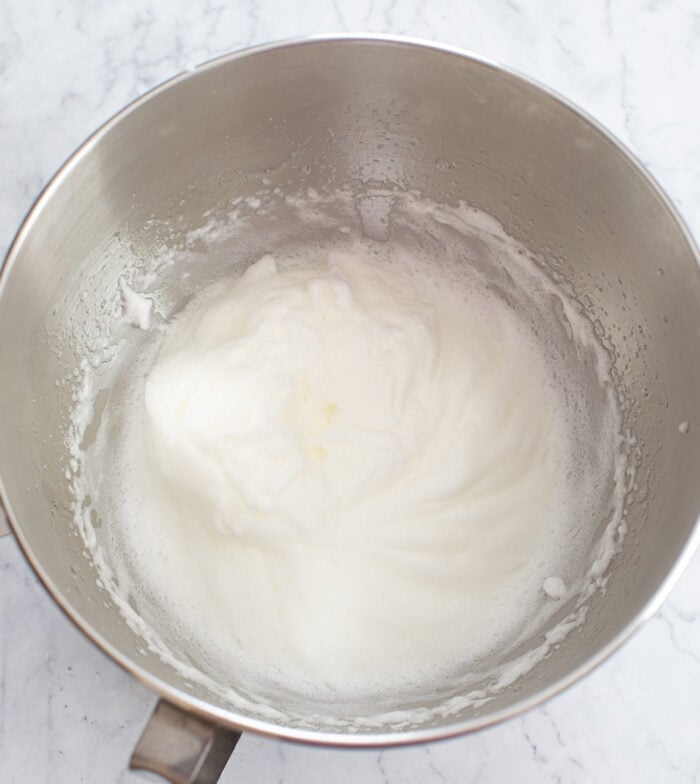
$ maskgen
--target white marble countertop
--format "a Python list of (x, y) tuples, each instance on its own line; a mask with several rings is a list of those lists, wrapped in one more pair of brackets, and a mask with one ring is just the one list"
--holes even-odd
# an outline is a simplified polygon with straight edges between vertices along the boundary
[[(0, 245), (3, 254), (31, 201), (63, 160), (95, 128), (126, 103), (165, 78), (213, 56), (254, 43), (317, 32), (366, 31), (413, 35), (462, 46), (518, 69), (563, 93), (604, 123), (637, 153), (676, 202), (696, 236), (700, 236), (700, 7), (695, 0), (332, 0), (205, 0), (125, 0), (116, 4), (97, 0), (5, 0), (0, 6)], [(619, 782), (700, 783), (700, 558), (698, 554), (660, 613), (614, 657), (582, 682), (545, 705), (507, 723), (461, 739), (414, 748), (382, 751), (322, 750), (244, 735), (222, 781), (285, 784), (430, 782), (496, 784)], [(86, 641), (61, 614), (32, 575), (11, 536), (0, 540), (0, 781), (63, 784), (78, 782), (138, 783), (143, 778), (125, 770), (132, 747), (156, 698)]]

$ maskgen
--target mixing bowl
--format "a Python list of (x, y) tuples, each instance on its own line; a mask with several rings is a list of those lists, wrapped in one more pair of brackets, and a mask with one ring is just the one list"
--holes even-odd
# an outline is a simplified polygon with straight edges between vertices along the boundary
[[(2, 499), (16, 536), (34, 570), (62, 609), (107, 654), (174, 705), (219, 727), (250, 730), (309, 742), (355, 746), (425, 741), (474, 730), (509, 717), (553, 695), (598, 664), (655, 612), (694, 550), (700, 506), (700, 275), (697, 250), (674, 207), (637, 161), (603, 129), (565, 101), (528, 80), (464, 52), (407, 40), (375, 37), (333, 37), (274, 44), (223, 57), (177, 77), (129, 106), (92, 136), (62, 168), (31, 210), (5, 261), (0, 282), (0, 467)], [(204, 687), (187, 680), (140, 642), (101, 586), (73, 522), (67, 481), (65, 433), (73, 401), (69, 379), (81, 362), (70, 337), (119, 300), (117, 281), (124, 268), (208, 223), (236, 197), (267, 189), (329, 188), (349, 183), (415, 189), (436, 202), (466, 201), (495, 216), (508, 233), (543, 258), (552, 272), (568, 282), (615, 358), (615, 376), (626, 400), (625, 415), (636, 440), (635, 491), (629, 507), (624, 545), (612, 563), (606, 588), (591, 597), (587, 618), (530, 671), (486, 702), (403, 729), (354, 732), (285, 724), (229, 707)], [(190, 719), (164, 703), (160, 719), (175, 716), (183, 733)], [(260, 216), (258, 230), (263, 236), (267, 218)]]

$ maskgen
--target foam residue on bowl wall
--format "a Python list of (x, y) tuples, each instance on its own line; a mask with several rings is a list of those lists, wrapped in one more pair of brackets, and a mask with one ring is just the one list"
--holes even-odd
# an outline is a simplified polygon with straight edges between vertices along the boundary
[[(572, 630), (583, 624), (592, 594), (605, 589), (610, 563), (622, 545), (633, 485), (635, 440), (624, 425), (620, 390), (612, 381), (614, 356), (570, 286), (537, 256), (509, 237), (495, 219), (465, 203), (450, 206), (433, 203), (414, 192), (350, 187), (332, 192), (261, 190), (206, 216), (202, 225), (155, 249), (148, 260), (126, 262), (114, 286), (114, 303), (90, 325), (91, 338), (76, 330), (76, 352), (83, 357), (75, 384), (75, 404), (67, 441), (69, 459), (65, 468), (74, 499), (74, 518), (102, 582), (133, 631), (186, 681), (198, 684), (221, 703), (257, 718), (302, 727), (359, 732), (380, 729), (405, 729), (483, 705), (541, 662)], [(413, 673), (403, 688), (393, 682), (385, 693), (345, 695), (339, 705), (323, 697), (323, 688), (304, 692), (300, 673), (261, 674), (244, 650), (235, 650), (197, 625), (196, 614), (183, 609), (173, 624), (177, 596), (158, 595), (166, 571), (148, 572), (146, 564), (159, 554), (176, 566), (178, 554), (154, 543), (163, 537), (163, 530), (133, 533), (149, 524), (127, 500), (133, 484), (133, 458), (111, 451), (133, 424), (136, 402), (143, 397), (143, 380), (153, 366), (172, 319), (210, 287), (237, 278), (258, 259), (272, 251), (282, 268), (293, 269), (327, 258), (329, 251), (362, 255), (378, 264), (400, 265), (412, 258), (414, 282), (427, 270), (468, 303), (475, 291), (518, 319), (522, 332), (541, 345), (541, 362), (552, 370), (553, 386), (564, 391), (573, 453), (566, 465), (564, 485), (577, 493), (559, 530), (548, 528), (538, 540), (528, 578), (524, 616), (504, 626), (495, 623), (490, 646), (487, 633), (465, 662), (453, 661), (423, 682)], [(104, 410), (97, 417), (93, 401), (102, 390)], [(94, 522), (107, 516), (113, 521), (109, 529)], [(264, 236), (256, 229), (263, 219), (269, 228)]]

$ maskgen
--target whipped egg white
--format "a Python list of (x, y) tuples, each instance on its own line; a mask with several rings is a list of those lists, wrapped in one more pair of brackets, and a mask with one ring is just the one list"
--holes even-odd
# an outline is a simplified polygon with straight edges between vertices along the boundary
[[(594, 542), (601, 519), (619, 523), (622, 507), (619, 418), (608, 376), (609, 358), (574, 301), (489, 217), (471, 208), (446, 208), (406, 197), (394, 206), (394, 234), (381, 242), (343, 230), (335, 241), (258, 258), (238, 277), (220, 280), (200, 290), (157, 336), (146, 364), (133, 371), (109, 438), (98, 435), (85, 480), (95, 504), (111, 516), (106, 558), (116, 592), (126, 595), (172, 659), (230, 690), (233, 703), (239, 691), (304, 712), (303, 704), (351, 706), (357, 715), (422, 699), (440, 690), (477, 680), (535, 634), (569, 598), (587, 591), (590, 565), (613, 557)], [(444, 243), (438, 259), (429, 244), (406, 240), (427, 228)]]

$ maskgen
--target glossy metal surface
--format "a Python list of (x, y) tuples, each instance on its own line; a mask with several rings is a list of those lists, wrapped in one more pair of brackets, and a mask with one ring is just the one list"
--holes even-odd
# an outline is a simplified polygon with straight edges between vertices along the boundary
[[(174, 703), (227, 725), (318, 743), (369, 745), (415, 742), (472, 730), (508, 717), (556, 693), (602, 660), (657, 608), (695, 547), (700, 506), (700, 279), (697, 251), (674, 209), (638, 163), (601, 129), (556, 96), (520, 77), (458, 51), (394, 39), (341, 37), (279, 44), (224, 57), (176, 79), (132, 105), (93, 136), (64, 167), (34, 207), (8, 256), (0, 283), (0, 471), (3, 499), (17, 536), (34, 568), (60, 605), (91, 638), (132, 673)], [(637, 473), (638, 502), (630, 508), (624, 551), (614, 562), (606, 594), (594, 597), (586, 622), (531, 672), (486, 705), (400, 732), (342, 733), (330, 729), (288, 726), (229, 709), (203, 688), (188, 683), (139, 643), (99, 587), (72, 523), (62, 465), (65, 455), (63, 432), (71, 402), (68, 387), (56, 386), (80, 361), (70, 349), (69, 334), (113, 300), (124, 259), (112, 251), (114, 234), (128, 239), (134, 254), (144, 256), (161, 240), (148, 227), (169, 220), (174, 239), (206, 222), (208, 210), (261, 187), (342, 184), (350, 181), (415, 187), (437, 202), (465, 199), (493, 214), (513, 236), (540, 253), (571, 282), (611, 344), (626, 391), (642, 457)], [(684, 420), (692, 424), (685, 436), (677, 427)]]
[(239, 733), (193, 715), (163, 700), (159, 700), (139, 740), (130, 760), (130, 768), (150, 771), (163, 777), (174, 784), (216, 784), (240, 737)]

